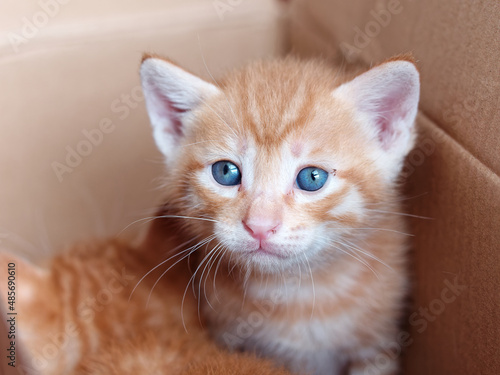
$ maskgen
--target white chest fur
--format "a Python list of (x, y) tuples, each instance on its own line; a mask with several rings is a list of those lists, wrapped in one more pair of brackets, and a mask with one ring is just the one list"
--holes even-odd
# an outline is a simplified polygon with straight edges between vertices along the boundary
[[(406, 284), (396, 273), (387, 273), (381, 277), (374, 277), (370, 283), (366, 283), (366, 271), (353, 262), (335, 277), (312, 281), (309, 275), (271, 283), (266, 280), (249, 281), (244, 292), (240, 290), (239, 298), (233, 287), (226, 285), (217, 286), (217, 300), (211, 290), (206, 292), (213, 308), (206, 306), (204, 312), (209, 321), (209, 327), (213, 335), (219, 343), (230, 348), (256, 352), (264, 356), (273, 358), (297, 373), (328, 374), (340, 374), (354, 358), (377, 354), (372, 348), (378, 344), (392, 339), (396, 326), (393, 314), (387, 311), (396, 310)], [(399, 283), (402, 289), (391, 296), (383, 295), (379, 292), (389, 283), (393, 285)]]

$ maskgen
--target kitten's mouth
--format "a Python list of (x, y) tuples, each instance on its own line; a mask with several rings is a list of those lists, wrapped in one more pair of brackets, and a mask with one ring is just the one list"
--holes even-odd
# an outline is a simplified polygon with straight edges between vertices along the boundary
[(254, 250), (250, 252), (252, 255), (257, 256), (270, 256), (282, 259), (288, 258), (285, 254), (276, 252), (269, 248), (269, 246), (264, 243), (260, 242), (257, 249)]

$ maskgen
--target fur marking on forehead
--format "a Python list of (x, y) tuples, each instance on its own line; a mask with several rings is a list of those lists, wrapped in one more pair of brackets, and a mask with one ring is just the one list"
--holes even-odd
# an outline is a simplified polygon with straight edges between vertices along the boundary
[(298, 141), (294, 141), (291, 146), (291, 151), (292, 155), (296, 157), (300, 157), (303, 151), (304, 145), (302, 142)]

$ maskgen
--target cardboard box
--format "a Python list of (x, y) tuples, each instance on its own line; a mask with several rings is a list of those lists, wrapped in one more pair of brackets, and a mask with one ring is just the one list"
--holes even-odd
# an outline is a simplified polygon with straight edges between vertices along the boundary
[(206, 78), (203, 58), (216, 77), (225, 69), (259, 57), (281, 55), (287, 48), (302, 56), (318, 56), (370, 64), (402, 52), (413, 51), (422, 74), (422, 86), (419, 145), (409, 156), (405, 170), (408, 180), (408, 213), (432, 219), (412, 218), (415, 289), (404, 330), (410, 330), (411, 342), (403, 354), (405, 374), (499, 374), (500, 370), (500, 146), (499, 76), (500, 68), (500, 2), (483, 0), (473, 2), (390, 0), (384, 1), (292, 0), (285, 30), (282, 9), (274, 0), (233, 1), (231, 8), (217, 9), (210, 0), (149, 0), (140, 2), (47, 0), (9, 2), (9, 8), (0, 12), (0, 92), (2, 136), (0, 140), (0, 245), (39, 259), (80, 239), (118, 234), (133, 239), (144, 226), (139, 222), (126, 226), (152, 213), (161, 196), (156, 179), (162, 172), (161, 158), (154, 145), (140, 92), (137, 70), (142, 52), (150, 50), (170, 57)]

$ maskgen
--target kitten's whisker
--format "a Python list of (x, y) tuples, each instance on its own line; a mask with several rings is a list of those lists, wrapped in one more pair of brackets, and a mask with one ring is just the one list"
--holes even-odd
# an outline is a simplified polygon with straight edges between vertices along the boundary
[(302, 254), (308, 266), (309, 270), (309, 274), (311, 282), (312, 291), (313, 297), (311, 312), (310, 321), (311, 319), (312, 321), (314, 312), (316, 295), (315, 290), (315, 285), (312, 270), (308, 259), (306, 255), (304, 253)]
[(410, 200), (422, 197), (423, 196), (428, 194), (427, 192), (423, 192), (425, 193), (418, 194), (414, 196), (408, 197), (402, 197), (395, 199), (384, 201), (374, 202), (370, 202), (367, 204), (385, 204), (398, 203), (404, 201)]
[(131, 226), (139, 222), (147, 220), (147, 224), (148, 223), (156, 219), (167, 218), (191, 219), (205, 221), (213, 222), (217, 223), (220, 221), (212, 219), (196, 217), (179, 215), (163, 215), (159, 216), (154, 216), (143, 218), (136, 220), (129, 224), (116, 235), (117, 237), (121, 234), (127, 229)]
[[(135, 291), (140, 283), (150, 274), (159, 267), (167, 262), (173, 258), (179, 255), (179, 253), (173, 253), (175, 254), (161, 262), (145, 274), (136, 284), (132, 290), (128, 299), (128, 302), (130, 302), (132, 296)], [(183, 243), (168, 252), (176, 252), (176, 250), (185, 245), (186, 245), (196, 239), (196, 237), (195, 237)]]
[[(335, 246), (333, 247), (345, 254), (350, 256), (358, 261), (371, 270), (374, 275), (379, 279), (378, 273), (370, 266), (368, 262), (367, 262), (363, 259), (358, 257), (345, 249), (340, 248), (342, 247)], [(341, 246), (341, 243), (337, 243), (340, 244)]]
[(222, 261), (228, 250), (228, 248), (224, 246), (223, 247), (223, 252), (221, 252), (221, 257), (220, 255), (219, 260), (214, 273), (213, 286), (214, 291), (214, 295), (217, 301), (217, 302), (221, 303), (220, 302), (216, 288), (216, 278), (219, 267)]
[(301, 263), (298, 264), (299, 268), (299, 282), (298, 289), (300, 289), (302, 277), (301, 264)]
[(148, 307), (150, 299), (154, 290), (156, 286), (166, 273), (181, 261), (187, 257), (190, 253), (186, 254), (189, 250), (185, 250), (181, 252), (180, 252), (174, 256), (170, 257), (169, 260), (174, 257), (185, 254), (181, 257), (166, 269), (158, 278), (153, 285), (148, 295), (148, 297), (146, 303), (146, 308)]
[[(201, 285), (203, 281), (204, 297), (207, 302), (207, 303), (212, 310), (216, 312), (207, 296), (206, 291), (206, 282), (209, 276), (211, 268), (214, 262), (213, 261), (219, 253), (218, 252), (221, 246), (219, 242), (212, 250), (211, 252), (213, 253), (210, 258), (206, 264), (200, 277), (200, 281), (198, 287), (198, 294), (200, 297), (198, 300), (198, 310), (200, 315), (201, 292)], [(206, 270), (207, 272), (205, 277), (205, 281), (202, 280)]]
[[(209, 253), (212, 253), (214, 249), (220, 243), (218, 242), (213, 248), (209, 250), (209, 243), (207, 243), (205, 249), (206, 247), (206, 253), (208, 257)], [(196, 295), (195, 286), (194, 280), (192, 284), (192, 290), (194, 295)], [(197, 269), (195, 272), (196, 273)], [(203, 276), (203, 273), (202, 274)], [(201, 279), (200, 280), (201, 282)]]
[(423, 219), (432, 220), (434, 219), (430, 217), (421, 216), (412, 214), (403, 213), (399, 212), (387, 211), (373, 209), (365, 208), (365, 210), (382, 213), (391, 214), (397, 215), (410, 217)]
[[(194, 283), (196, 275), (197, 272), (207, 259), (208, 257), (211, 253), (211, 251), (209, 251), (204, 257), (189, 280), (185, 289), (182, 300), (181, 305), (181, 314), (183, 326), (187, 333), (187, 328), (186, 328), (183, 316), (183, 309), (185, 298), (187, 294), (187, 290), (189, 289), (189, 285), (193, 282), (193, 293), (194, 291)], [(207, 244), (207, 245), (215, 238), (215, 234), (213, 238)], [(201, 318), (199, 315), (200, 325), (201, 323)], [(195, 298), (199, 299), (200, 298), (195, 295)]]
[(284, 282), (284, 286), (286, 299), (285, 298), (286, 304), (286, 308), (288, 314), (289, 311), (289, 300), (290, 300), (288, 291), (288, 287), (284, 277), (283, 278)]
[[(3, 227), (0, 227), (0, 230), (5, 233), (0, 233), (0, 238), (13, 245), (13, 247), (16, 247), (20, 248), (22, 253), (26, 256), (27, 254), (32, 256), (38, 252), (38, 248), (31, 242), (27, 240), (20, 235), (7, 229)], [(1, 246), (5, 249), (8, 247)], [(13, 249), (8, 249), (11, 250)]]
[[(166, 273), (176, 265), (184, 259), (194, 252), (205, 243), (209, 239), (205, 239), (202, 243), (194, 246), (189, 249), (182, 251), (181, 254), (186, 252), (189, 251), (189, 253), (185, 255), (180, 258), (173, 264), (169, 267), (161, 274), (152, 287), (148, 296), (146, 307), (149, 305), (149, 302), (154, 289), (159, 282)], [(216, 237), (213, 235), (208, 238), (212, 237)]]
[(182, 148), (194, 145), (203, 143), (208, 142), (212, 142), (216, 141), (214, 140), (208, 139), (210, 140), (205, 140), (192, 143), (188, 144), (182, 146)]
[(130, 227), (135, 224), (144, 221), (146, 221), (146, 224), (152, 221), (157, 217), (154, 216), (150, 216), (152, 217), (149, 217), (138, 219), (129, 224), (120, 231), (116, 236), (117, 237), (119, 236)]
[(429, 193), (425, 192), (423, 193), (409, 197), (404, 197), (395, 199), (376, 201), (377, 202), (372, 202), (361, 200), (351, 200), (352, 204), (353, 203), (363, 204), (367, 206), (366, 209), (370, 209), (368, 208), (373, 206), (378, 207), (382, 206), (383, 207), (397, 203), (399, 203), (405, 201), (416, 199), (428, 194)]
[[(223, 257), (227, 250), (227, 249), (222, 243), (218, 244), (220, 245), (218, 249), (218, 253), (213, 262), (211, 266), (213, 269), (213, 265), (217, 263), (217, 265), (213, 274), (213, 277), (212, 284), (214, 292), (214, 296), (218, 302), (220, 302), (216, 291), (215, 280), (219, 266)], [(206, 284), (207, 279), (206, 277), (205, 282)]]
[(250, 263), (248, 258), (246, 258), (245, 267), (244, 266), (245, 272), (243, 284), (243, 290), (242, 307), (244, 306), (246, 298), (248, 287), (248, 282), (250, 278), (251, 274), (251, 268)]
[(368, 227), (364, 228), (350, 228), (348, 229), (365, 230), (377, 230), (391, 232), (401, 234), (407, 236), (411, 236), (413, 237), (415, 235), (408, 233), (399, 231), (385, 228), (380, 228), (372, 227), (374, 228)]
[(192, 219), (205, 221), (216, 222), (214, 223), (219, 223), (220, 221), (213, 219), (209, 218), (195, 217), (190, 216), (174, 215), (161, 215), (163, 216), (158, 216), (155, 218), (175, 218)]
[(232, 260), (232, 258), (234, 254), (234, 252), (231, 252), (231, 253), (228, 263), (228, 273), (229, 275), (232, 274), (232, 273), (234, 269), (237, 265), (237, 262), (234, 262), (234, 263), (230, 270), (229, 267), (229, 266)]
[(332, 227), (333, 229), (337, 229), (356, 230), (375, 230), (386, 231), (401, 234), (407, 236), (413, 236), (415, 235), (411, 234), (395, 230), (385, 228), (367, 227)]
[(344, 254), (348, 255), (352, 257), (361, 263), (372, 271), (377, 278), (379, 278), (377, 273), (375, 271), (369, 264), (366, 260), (355, 255), (348, 251), (346, 251), (350, 249), (344, 249), (334, 245), (338, 245), (347, 246), (344, 244), (336, 240), (330, 239), (326, 237), (320, 237), (321, 240), (322, 238), (326, 246), (332, 246), (339, 251)]
[(233, 134), (237, 137), (237, 135), (235, 131), (230, 126), (219, 114), (219, 113), (212, 108), (208, 103), (204, 102), (205, 105), (221, 120), (223, 124), (227, 126), (228, 130), (229, 128)]
[[(207, 71), (207, 72), (211, 78), (215, 83), (219, 89), (224, 95), (230, 109), (233, 115), (235, 121), (239, 129), (239, 127), (238, 120), (225, 92), (222, 89), (217, 81), (213, 76), (209, 70), (201, 47), (201, 43), (200, 38), (198, 33), (198, 44), (200, 51), (203, 63)], [(237, 135), (232, 128), (229, 127), (229, 124), (228, 126), (236, 137), (237, 137)]]
[[(343, 245), (348, 247), (371, 258), (377, 261), (389, 269), (393, 271), (394, 271), (394, 269), (388, 265), (379, 258), (371, 253), (358, 247), (351, 242), (347, 240), (343, 239), (350, 245), (348, 245), (345, 243), (343, 243)], [(340, 243), (342, 242), (338, 242), (336, 243)]]

